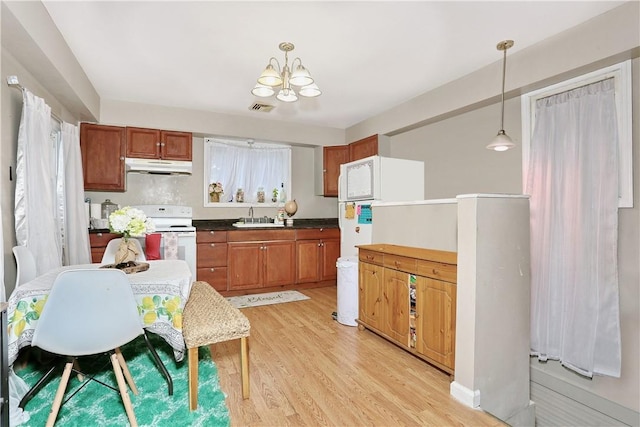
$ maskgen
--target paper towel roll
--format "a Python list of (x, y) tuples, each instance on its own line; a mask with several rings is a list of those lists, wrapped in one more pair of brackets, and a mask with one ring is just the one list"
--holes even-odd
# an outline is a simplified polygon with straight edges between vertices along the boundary
[(90, 228), (90, 203), (86, 202), (85, 203), (85, 212), (86, 222), (87, 228)]
[(90, 214), (91, 218), (98, 218), (98, 219), (102, 218), (101, 215), (101, 204), (99, 203), (91, 203), (91, 205)]

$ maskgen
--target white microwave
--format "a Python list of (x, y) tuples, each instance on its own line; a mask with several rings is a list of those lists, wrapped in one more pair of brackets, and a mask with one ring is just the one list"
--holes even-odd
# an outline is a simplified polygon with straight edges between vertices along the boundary
[(424, 200), (424, 162), (412, 160), (376, 156), (372, 156), (363, 159), (341, 165), (339, 180), (339, 201), (377, 200), (388, 201)]

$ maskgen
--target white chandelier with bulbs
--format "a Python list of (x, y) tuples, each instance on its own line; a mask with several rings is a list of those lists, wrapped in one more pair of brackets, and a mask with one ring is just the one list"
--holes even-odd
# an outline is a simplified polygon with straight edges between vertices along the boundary
[[(316, 97), (320, 95), (321, 91), (315, 83), (308, 70), (304, 67), (300, 58), (296, 57), (292, 62), (290, 70), (288, 63), (288, 53), (294, 49), (294, 45), (289, 42), (283, 42), (279, 44), (279, 49), (285, 53), (285, 60), (283, 68), (281, 68), (277, 58), (271, 57), (267, 66), (257, 80), (256, 86), (252, 89), (251, 93), (256, 96), (261, 97), (268, 97), (274, 95), (278, 91), (276, 97), (279, 100), (285, 102), (294, 102), (298, 100), (298, 95), (305, 97)], [(296, 86), (297, 94), (292, 86)]]

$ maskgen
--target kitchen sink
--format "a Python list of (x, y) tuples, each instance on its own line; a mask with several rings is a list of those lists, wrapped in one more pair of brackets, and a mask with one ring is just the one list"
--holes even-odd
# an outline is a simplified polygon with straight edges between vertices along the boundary
[(253, 217), (239, 218), (238, 222), (231, 224), (235, 227), (242, 228), (251, 228), (274, 227), (283, 227), (285, 224), (275, 223), (273, 219), (266, 216), (262, 217)]
[(249, 223), (237, 222), (232, 224), (234, 227), (243, 228), (255, 228), (276, 227), (284, 227), (284, 224), (277, 224), (272, 222), (270, 223)]

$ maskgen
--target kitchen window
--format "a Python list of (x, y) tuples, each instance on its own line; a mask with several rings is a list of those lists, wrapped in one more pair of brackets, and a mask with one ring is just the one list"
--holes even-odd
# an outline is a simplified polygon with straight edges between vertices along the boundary
[(522, 138), (523, 184), (527, 179), (529, 165), (530, 143), (536, 123), (535, 106), (537, 100), (548, 97), (610, 78), (614, 78), (616, 111), (618, 130), (618, 172), (619, 176), (618, 183), (619, 187), (618, 208), (633, 207), (632, 118), (631, 61), (627, 61), (538, 90), (524, 94), (521, 98)]
[[(291, 199), (291, 149), (289, 145), (256, 141), (252, 140), (244, 141), (213, 137), (204, 138), (204, 207), (232, 207), (241, 205), (274, 206), (283, 201)], [(260, 198), (260, 193), (264, 194), (264, 199)]]

